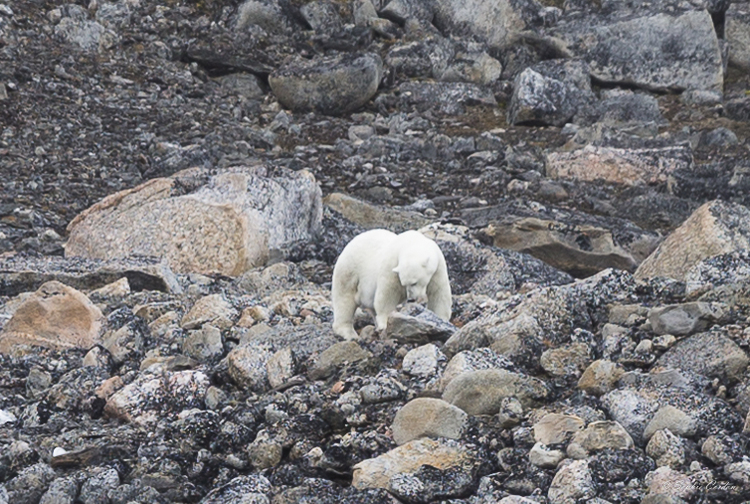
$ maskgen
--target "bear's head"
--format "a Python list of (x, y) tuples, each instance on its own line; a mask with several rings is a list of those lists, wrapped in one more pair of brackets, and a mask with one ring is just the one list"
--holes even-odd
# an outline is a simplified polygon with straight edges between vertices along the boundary
[(424, 304), (428, 302), (427, 291), (427, 287), (438, 267), (438, 259), (432, 254), (418, 256), (414, 256), (409, 254), (400, 254), (398, 266), (392, 270), (399, 276), (399, 281), (406, 291), (407, 301)]

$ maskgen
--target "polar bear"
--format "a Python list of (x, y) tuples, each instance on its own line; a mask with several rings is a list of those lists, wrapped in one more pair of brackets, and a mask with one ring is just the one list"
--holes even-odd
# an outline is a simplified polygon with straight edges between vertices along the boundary
[(407, 300), (427, 304), (427, 308), (444, 320), (450, 320), (452, 302), (451, 291), (445, 259), (438, 245), (418, 231), (407, 231), (397, 235), (385, 229), (376, 229), (359, 234), (346, 245), (335, 264), (332, 279), (332, 300), (334, 316), (333, 327), (334, 333), (348, 340), (358, 338), (353, 326), (353, 320), (356, 308), (360, 307), (375, 315), (376, 330), (381, 331), (385, 328), (389, 314), (396, 309), (397, 305)]

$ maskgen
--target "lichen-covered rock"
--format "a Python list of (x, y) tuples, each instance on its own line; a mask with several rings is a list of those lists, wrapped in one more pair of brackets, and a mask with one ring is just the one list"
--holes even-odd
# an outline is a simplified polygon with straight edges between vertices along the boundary
[(657, 365), (666, 368), (676, 368), (711, 377), (717, 377), (730, 381), (737, 381), (741, 378), (750, 361), (745, 351), (736, 344), (727, 336), (719, 332), (713, 331), (690, 336), (678, 342), (660, 357), (657, 361)]
[(669, 235), (648, 258), (643, 261), (635, 273), (636, 278), (644, 278), (662, 276), (683, 280), (690, 269), (702, 260), (721, 254), (729, 253), (736, 250), (750, 248), (750, 210), (741, 205), (717, 200), (706, 203), (699, 208), (678, 228)]
[(457, 329), (449, 322), (443, 320), (434, 313), (420, 305), (414, 304), (407, 304), (404, 308), (389, 315), (386, 327), (386, 336), (402, 343), (426, 343), (430, 341), (446, 341)]
[(210, 384), (210, 379), (206, 374), (200, 371), (186, 371), (164, 372), (160, 370), (142, 372), (133, 382), (125, 386), (109, 397), (104, 408), (105, 413), (111, 417), (123, 419), (143, 426), (152, 425), (160, 419), (164, 414), (171, 414), (175, 415), (183, 410), (203, 406), (206, 392)]
[(65, 252), (67, 257), (83, 257), (101, 259), (141, 255), (165, 257), (171, 268), (178, 273), (196, 272), (205, 273), (217, 272), (227, 275), (236, 275), (265, 262), (270, 249), (277, 249), (298, 241), (311, 239), (320, 229), (322, 206), (320, 189), (311, 174), (303, 172), (284, 172), (279, 176), (268, 176), (263, 167), (235, 167), (214, 175), (203, 169), (182, 171), (170, 178), (153, 179), (137, 187), (111, 195), (78, 215), (68, 226), (69, 238)]
[(616, 382), (624, 372), (622, 368), (616, 364), (608, 360), (598, 360), (593, 362), (585, 369), (578, 382), (578, 388), (588, 393), (596, 396), (600, 396), (614, 389)]
[(415, 473), (402, 473), (392, 476), (389, 481), (388, 490), (400, 499), (409, 502), (427, 504), (443, 498), (459, 497), (467, 493), (474, 484), (474, 473), (461, 467), (453, 467), (443, 470), (427, 465), (423, 465)]
[(342, 341), (334, 344), (320, 353), (317, 357), (310, 371), (310, 377), (313, 379), (320, 379), (325, 378), (333, 374), (337, 368), (349, 363), (354, 363), (368, 358), (372, 356), (370, 352), (364, 349), (356, 341)]
[(578, 111), (590, 104), (596, 99), (591, 88), (588, 67), (584, 62), (575, 60), (552, 60), (545, 61), (526, 69), (517, 76), (514, 82), (513, 92), (507, 114), (509, 124), (543, 124), (561, 126), (571, 121)]
[(654, 431), (646, 447), (646, 452), (656, 463), (657, 467), (666, 466), (675, 469), (679, 468), (685, 463), (686, 457), (685, 448), (682, 439), (678, 436), (674, 434), (668, 429)]
[(558, 444), (567, 442), (574, 434), (583, 429), (585, 424), (584, 420), (577, 416), (555, 413), (550, 413), (543, 417), (533, 425), (534, 439), (543, 445)]
[(568, 49), (575, 55), (589, 62), (592, 77), (604, 82), (634, 85), (653, 90), (679, 90), (692, 89), (721, 90), (723, 83), (723, 76), (721, 50), (710, 15), (704, 10), (686, 10), (670, 13), (654, 9), (641, 11), (637, 15), (625, 16), (617, 8), (602, 16), (591, 15), (580, 18), (571, 17), (570, 22), (562, 23), (553, 29), (554, 34), (565, 41)]
[(226, 329), (232, 325), (232, 321), (237, 315), (236, 311), (221, 294), (212, 294), (198, 299), (180, 321), (180, 324), (183, 329), (191, 330), (199, 328), (206, 324), (210, 324), (216, 327)]
[(36, 291), (22, 301), (4, 327), (0, 336), (0, 354), (6, 354), (10, 352), (20, 352), (23, 348), (38, 346), (57, 349), (78, 348), (88, 349), (100, 341), (101, 334), (105, 326), (106, 321), (100, 309), (89, 300), (87, 296), (75, 289), (56, 281), (51, 281), (44, 284)]
[(316, 111), (326, 114), (335, 115), (353, 111), (365, 104), (377, 91), (383, 72), (381, 58), (374, 53), (328, 57), (297, 61), (284, 65), (269, 76), (269, 85), (281, 104), (295, 111)]
[(402, 368), (404, 372), (412, 376), (424, 378), (430, 378), (438, 376), (438, 366), (446, 360), (445, 355), (440, 351), (438, 347), (432, 344), (426, 344), (409, 351), (404, 357), (402, 364)]

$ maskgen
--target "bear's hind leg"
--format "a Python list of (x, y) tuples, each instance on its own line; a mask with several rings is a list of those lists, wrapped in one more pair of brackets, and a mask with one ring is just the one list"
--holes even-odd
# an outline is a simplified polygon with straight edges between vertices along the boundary
[(341, 295), (334, 290), (332, 295), (333, 315), (333, 330), (335, 334), (342, 337), (347, 340), (357, 339), (358, 336), (353, 326), (353, 320), (357, 305), (354, 299), (353, 295)]

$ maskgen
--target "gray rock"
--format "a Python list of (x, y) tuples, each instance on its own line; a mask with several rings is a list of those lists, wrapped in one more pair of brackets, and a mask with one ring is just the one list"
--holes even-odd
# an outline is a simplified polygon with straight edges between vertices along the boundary
[(508, 111), (508, 122), (514, 124), (541, 124), (561, 126), (569, 122), (582, 109), (593, 102), (595, 98), (590, 83), (588, 65), (582, 61), (574, 60), (553, 60), (539, 63), (521, 72), (514, 81), (513, 93)]
[(482, 86), (487, 86), (491, 85), (499, 79), (502, 73), (503, 69), (502, 65), (499, 61), (483, 51), (461, 51), (457, 51), (454, 59), (443, 72), (439, 74), (439, 79), (448, 82), (467, 82), (476, 84)]
[(441, 30), (459, 36), (465, 35), (477, 37), (493, 49), (504, 49), (514, 42), (518, 34), (526, 29), (533, 16), (541, 10), (541, 6), (533, 1), (513, 1), (503, 0), (499, 3), (487, 0), (472, 0), (468, 1), (450, 0), (438, 0), (434, 5), (434, 18), (433, 23)]
[(460, 439), (468, 424), (468, 416), (463, 410), (440, 399), (428, 398), (418, 398), (409, 402), (398, 411), (391, 427), (393, 434), (393, 438), (397, 445), (402, 445), (408, 442), (421, 437), (442, 437), (454, 439)]
[(657, 360), (657, 365), (666, 368), (676, 368), (710, 377), (716, 377), (733, 382), (741, 379), (750, 360), (745, 352), (727, 336), (718, 332), (708, 332), (691, 336), (678, 342)]
[(574, 434), (571, 440), (571, 444), (575, 444), (580, 446), (588, 452), (592, 452), (609, 449), (624, 450), (630, 449), (634, 447), (634, 442), (632, 438), (624, 428), (617, 421), (595, 421), (586, 426), (587, 427)]
[(656, 431), (667, 429), (672, 433), (684, 437), (693, 437), (697, 432), (697, 424), (696, 420), (681, 410), (670, 405), (663, 405), (656, 413), (646, 427), (643, 434), (644, 439), (649, 439)]
[(266, 363), (267, 375), (269, 383), (273, 388), (278, 387), (289, 381), (295, 374), (296, 367), (293, 354), (291, 348), (285, 347), (272, 355)]
[(446, 72), (449, 63), (455, 57), (456, 47), (448, 39), (438, 36), (427, 36), (414, 41), (395, 43), (388, 52), (385, 58), (385, 64), (394, 71), (396, 75), (408, 78), (433, 78), (438, 79)]
[(444, 400), (462, 409), (471, 415), (492, 415), (498, 413), (503, 398), (510, 397), (515, 397), (526, 407), (530, 407), (547, 396), (548, 391), (544, 383), (540, 380), (519, 374), (497, 369), (487, 369), (461, 374), (450, 382), (443, 393)]
[[(252, 475), (245, 475), (236, 477), (220, 487), (212, 489), (200, 502), (200, 504), (238, 504), (244, 501), (244, 496), (255, 494), (269, 495), (272, 489), (271, 484), (268, 479), (261, 475), (254, 474)], [(262, 500), (255, 502), (251, 500), (248, 504), (264, 504)]]
[(444, 388), (456, 377), (464, 373), (486, 369), (501, 369), (511, 371), (515, 369), (515, 365), (507, 358), (495, 352), (488, 348), (479, 348), (475, 350), (465, 350), (460, 352), (453, 356), (443, 372), (442, 381), (442, 387)]
[(721, 90), (723, 83), (722, 59), (718, 41), (710, 15), (704, 10), (690, 10), (672, 13), (644, 9), (636, 15), (623, 16), (618, 10), (608, 15), (588, 16), (559, 25), (552, 31), (555, 35), (565, 41), (568, 49), (575, 55), (589, 61), (592, 77), (604, 82), (634, 85), (653, 90), (679, 90), (692, 89)]
[(190, 330), (199, 328), (209, 323), (215, 327), (227, 329), (232, 326), (232, 320), (237, 317), (237, 313), (233, 306), (220, 294), (212, 294), (198, 299), (180, 321), (180, 325), (183, 329)]
[(226, 358), (229, 374), (235, 383), (240, 387), (257, 392), (264, 392), (269, 388), (267, 364), (273, 354), (270, 350), (259, 345), (254, 345), (250, 346), (241, 346), (230, 351)]
[(310, 372), (310, 378), (316, 380), (326, 378), (334, 373), (340, 367), (348, 363), (354, 363), (368, 358), (372, 356), (370, 352), (364, 349), (356, 341), (342, 341), (334, 344), (320, 353), (315, 360), (315, 362)]
[(701, 453), (710, 460), (717, 466), (724, 466), (728, 464), (739, 462), (744, 457), (744, 450), (739, 440), (722, 435), (711, 435), (706, 438), (701, 447)]
[(406, 390), (402, 384), (394, 378), (387, 376), (383, 376), (374, 378), (371, 383), (363, 386), (360, 390), (362, 401), (366, 404), (376, 404), (395, 400), (400, 398), (405, 394)]
[(383, 206), (371, 204), (341, 193), (333, 193), (325, 196), (324, 202), (326, 206), (338, 212), (351, 221), (366, 229), (385, 228), (397, 233), (412, 229), (416, 229), (429, 224), (432, 220), (419, 213), (408, 211), (398, 210)]
[(427, 504), (442, 499), (462, 496), (474, 486), (474, 474), (460, 468), (449, 468), (444, 470), (428, 465), (423, 465), (415, 473), (402, 473), (392, 476), (388, 484), (388, 491), (406, 502)]
[(326, 1), (314, 1), (303, 5), (300, 9), (300, 13), (313, 30), (320, 32), (330, 32), (338, 30), (342, 27), (342, 21), (340, 16), (333, 3)]
[(389, 0), (380, 11), (380, 15), (386, 18), (391, 19), (402, 24), (409, 20), (413, 20), (423, 24), (429, 23), (432, 19), (433, 15), (431, 5), (420, 0)]
[(745, 249), (710, 257), (700, 261), (685, 274), (686, 294), (691, 294), (697, 292), (703, 292), (724, 286), (743, 282), (750, 278), (750, 251)]
[(386, 327), (386, 336), (401, 343), (425, 343), (429, 341), (446, 341), (456, 330), (455, 326), (439, 317), (429, 310), (417, 304), (407, 304), (404, 308), (389, 315)]
[(252, 74), (236, 73), (219, 77), (216, 79), (227, 93), (241, 96), (247, 99), (261, 99), (266, 95), (266, 91), (262, 82), (258, 77)]
[(286, 107), (296, 111), (309, 111), (313, 110), (326, 114), (337, 115), (356, 110), (366, 103), (377, 91), (383, 71), (381, 58), (374, 54), (360, 54), (298, 61), (284, 65), (269, 76), (269, 83), (278, 100)]
[(725, 37), (729, 44), (729, 64), (744, 70), (750, 69), (750, 30), (750, 4), (746, 2), (732, 2), (726, 11), (725, 16)]
[(417, 111), (424, 112), (432, 109), (444, 114), (456, 115), (464, 113), (467, 105), (479, 105), (496, 106), (496, 99), (489, 89), (472, 83), (450, 82), (405, 82), (398, 87), (399, 96), (398, 100), (401, 105), (408, 108), (414, 107)]
[(645, 93), (637, 93), (627, 90), (613, 90), (605, 93), (601, 102), (596, 108), (597, 122), (602, 124), (619, 128), (626, 128), (634, 125), (651, 123), (656, 124), (662, 124), (666, 122), (661, 113), (658, 102), (655, 97)]
[(649, 311), (648, 320), (654, 333), (659, 334), (687, 335), (708, 329), (714, 324), (719, 323), (727, 314), (728, 308), (726, 304), (721, 303), (692, 302), (653, 308)]
[(5, 294), (11, 296), (24, 292), (36, 290), (44, 283), (54, 280), (79, 290), (91, 290), (99, 288), (123, 278), (127, 278), (131, 291), (156, 290), (178, 294), (182, 293), (182, 288), (166, 261), (151, 257), (128, 257), (106, 260), (78, 258), (65, 258), (57, 256), (42, 256), (38, 257), (17, 255), (0, 260), (0, 278)]
[(426, 344), (411, 350), (405, 355), (401, 365), (404, 372), (412, 376), (424, 378), (436, 377), (438, 374), (438, 366), (446, 360), (446, 356), (440, 351), (438, 347), (432, 344)]
[(113, 467), (102, 471), (90, 477), (82, 484), (79, 499), (82, 504), (108, 504), (110, 501), (108, 494), (120, 484), (120, 479), (118, 473)]
[(40, 500), (38, 504), (73, 504), (78, 494), (79, 486), (74, 478), (66, 477), (59, 477), (52, 482), (47, 490)]
[(189, 332), (183, 343), (183, 352), (187, 355), (201, 362), (209, 362), (222, 356), (224, 350), (221, 332), (219, 329), (209, 324), (205, 324), (201, 329)]
[[(37, 504), (49, 486), (56, 477), (55, 471), (49, 465), (40, 462), (36, 464), (27, 466), (3, 485), (6, 492), (6, 503), (19, 504)], [(0, 498), (2, 498), (2, 493), (0, 493)]]
[(538, 467), (550, 469), (556, 468), (560, 462), (566, 458), (565, 452), (561, 450), (548, 447), (540, 443), (536, 443), (529, 452), (529, 462)]

